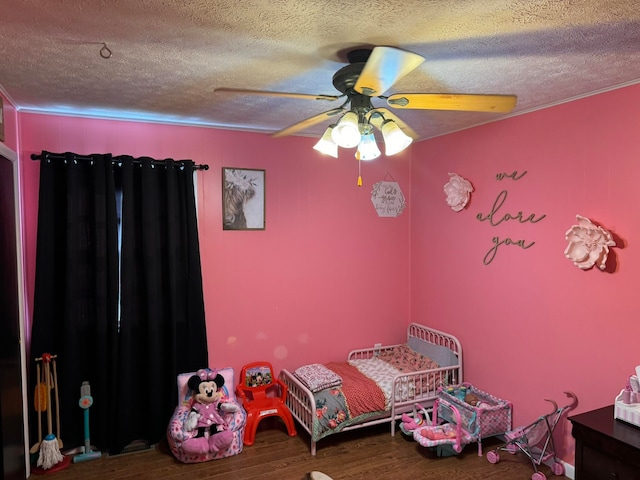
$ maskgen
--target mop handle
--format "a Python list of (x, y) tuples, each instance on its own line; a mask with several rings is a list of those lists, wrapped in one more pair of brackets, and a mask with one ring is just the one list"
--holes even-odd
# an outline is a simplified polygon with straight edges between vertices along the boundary
[(50, 406), (51, 404), (51, 385), (50, 378), (51, 374), (50, 369), (50, 362), (45, 359), (44, 364), (45, 377), (47, 393), (47, 406), (48, 404), (47, 413), (47, 420), (48, 434), (51, 435), (53, 434), (52, 421), (52, 415)]
[(55, 392), (56, 414), (56, 421), (57, 437), (59, 442), (61, 442), (60, 431), (60, 415), (58, 386), (57, 367), (56, 356), (52, 356), (53, 372), (53, 379)]

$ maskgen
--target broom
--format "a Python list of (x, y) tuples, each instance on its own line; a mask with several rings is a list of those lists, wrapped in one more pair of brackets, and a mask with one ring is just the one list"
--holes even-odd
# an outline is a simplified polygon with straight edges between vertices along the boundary
[(39, 359), (36, 359), (37, 382), (34, 395), (34, 403), (35, 409), (38, 413), (38, 442), (33, 445), (30, 450), (31, 455), (39, 451), (42, 440), (42, 412), (47, 411), (47, 393), (46, 384), (42, 381)]
[[(65, 459), (60, 451), (57, 439), (53, 433), (51, 408), (47, 408), (47, 420), (48, 434), (41, 443), (39, 457), (37, 461), (37, 466), (46, 470), (51, 468)], [(42, 361), (44, 365), (45, 376), (47, 395), (47, 406), (51, 404), (51, 378), (50, 363), (55, 357), (48, 353), (42, 354)], [(57, 385), (54, 386), (57, 394)]]

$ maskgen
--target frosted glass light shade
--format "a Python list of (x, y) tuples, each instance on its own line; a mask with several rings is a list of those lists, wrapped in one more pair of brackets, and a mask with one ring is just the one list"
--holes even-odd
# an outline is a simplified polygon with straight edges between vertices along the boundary
[(358, 126), (358, 118), (356, 112), (347, 112), (341, 119), (333, 130), (332, 133), (332, 140), (339, 146), (345, 148), (351, 148), (355, 147), (359, 144), (361, 136)]
[(385, 153), (388, 157), (394, 155), (400, 152), (406, 148), (412, 143), (413, 139), (403, 132), (393, 120), (385, 120), (381, 127), (381, 130), (384, 138), (385, 146)]
[(337, 158), (338, 158), (338, 145), (334, 141), (332, 137), (332, 132), (335, 126), (336, 125), (330, 125), (324, 133), (320, 140), (312, 147), (321, 153)]
[[(362, 135), (358, 148), (359, 158), (364, 161), (371, 160), (379, 157), (381, 153), (378, 147), (373, 132), (366, 134)], [(355, 158), (358, 158), (357, 153)]]

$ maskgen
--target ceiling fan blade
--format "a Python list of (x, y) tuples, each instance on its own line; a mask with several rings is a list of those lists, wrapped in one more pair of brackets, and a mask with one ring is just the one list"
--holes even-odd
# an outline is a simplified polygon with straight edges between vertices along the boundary
[(292, 98), (315, 100), (320, 100), (333, 101), (341, 98), (341, 96), (325, 95), (318, 95), (297, 93), (265, 91), (260, 90), (242, 89), (221, 87), (216, 89), (212, 92), (221, 94), (230, 93), (254, 95), (268, 96)]
[(387, 100), (388, 105), (394, 108), (419, 109), (444, 110), (491, 112), (505, 113), (510, 111), (515, 107), (517, 98), (515, 95), (468, 94), (462, 94), (400, 93), (389, 96)]
[(355, 91), (368, 96), (377, 96), (381, 95), (386, 91), (397, 81), (419, 66), (425, 60), (421, 55), (391, 47), (378, 46), (373, 49), (354, 87)]
[(329, 110), (296, 123), (271, 135), (275, 138), (290, 135), (311, 126), (318, 124), (327, 119), (341, 114), (347, 111), (343, 108), (338, 108)]
[(401, 119), (389, 110), (385, 108), (377, 108), (372, 110), (369, 122), (377, 128), (380, 129), (382, 124), (384, 120), (393, 120), (404, 133), (414, 139), (414, 140), (419, 138), (418, 134)]

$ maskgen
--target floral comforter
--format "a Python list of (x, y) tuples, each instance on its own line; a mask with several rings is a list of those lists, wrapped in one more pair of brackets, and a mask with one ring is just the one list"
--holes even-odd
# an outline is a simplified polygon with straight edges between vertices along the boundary
[(318, 391), (314, 394), (316, 405), (316, 425), (314, 436), (319, 439), (326, 434), (338, 431), (367, 417), (388, 410), (391, 405), (394, 378), (401, 373), (439, 368), (436, 362), (412, 350), (407, 345), (402, 345), (375, 358), (348, 362), (332, 362), (324, 365), (342, 379), (342, 384)]

